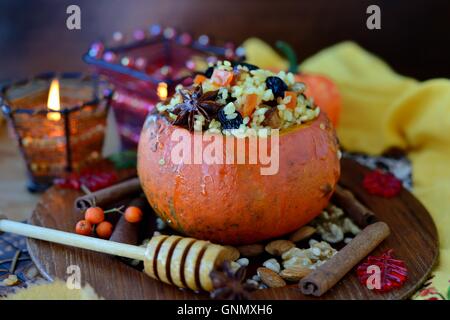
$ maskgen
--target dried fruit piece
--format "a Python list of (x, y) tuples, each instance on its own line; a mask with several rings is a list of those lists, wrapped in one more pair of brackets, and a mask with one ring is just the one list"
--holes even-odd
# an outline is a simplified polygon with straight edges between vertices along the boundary
[(282, 278), (288, 281), (298, 281), (309, 274), (312, 270), (309, 268), (305, 266), (292, 266), (281, 271), (279, 274)]
[(212, 74), (211, 79), (213, 83), (219, 86), (226, 86), (230, 84), (233, 79), (234, 74), (231, 72), (225, 70), (215, 69), (214, 70)]
[(298, 242), (311, 237), (316, 231), (317, 230), (313, 227), (309, 226), (304, 226), (302, 227), (290, 235), (289, 239), (293, 242)]
[(237, 247), (237, 248), (242, 256), (247, 257), (252, 257), (257, 256), (263, 253), (264, 251), (264, 246), (261, 244), (253, 244), (249, 245), (244, 245)]
[(286, 104), (286, 107), (294, 110), (297, 105), (297, 93), (295, 92), (289, 91), (285, 91), (284, 97), (286, 98), (288, 96), (290, 97), (290, 101)]
[(263, 122), (261, 123), (262, 125), (271, 127), (272, 129), (276, 129), (281, 127), (282, 123), (282, 121), (279, 115), (278, 110), (277, 108), (271, 108), (266, 111), (264, 117), (265, 115), (265, 118)]
[[(393, 250), (391, 249), (386, 251), (379, 256), (369, 256), (365, 262), (358, 266), (357, 270), (357, 274), (361, 283), (365, 286), (372, 285), (373, 290), (380, 292), (386, 292), (392, 290), (392, 289), (401, 287), (407, 279), (408, 275), (408, 271), (405, 264), (402, 260), (396, 259), (393, 256)], [(376, 282), (377, 277), (372, 277), (377, 270), (373, 267), (377, 267), (380, 272), (379, 277), (379, 283)], [(368, 270), (369, 267), (374, 270)], [(371, 280), (375, 280), (373, 284)]]
[(194, 79), (194, 81), (193, 79), (194, 84), (198, 85), (204, 82), (207, 78), (206, 76), (199, 74), (197, 74)]
[(282, 287), (286, 286), (286, 282), (275, 272), (269, 269), (264, 267), (261, 267), (257, 269), (257, 273), (260, 277), (262, 282), (266, 285), (271, 288), (275, 288)]
[(228, 119), (226, 114), (225, 113), (223, 107), (218, 113), (218, 119), (222, 126), (222, 129), (238, 129), (243, 122), (243, 119), (241, 115), (237, 110), (236, 112), (237, 116), (233, 119)]
[(279, 256), (283, 254), (285, 252), (294, 247), (295, 247), (295, 245), (292, 241), (286, 240), (276, 240), (272, 241), (266, 245), (265, 249), (268, 253), (272, 255)]
[(244, 103), (242, 107), (242, 113), (243, 117), (251, 116), (256, 108), (256, 107), (258, 104), (258, 95), (253, 93), (251, 94), (247, 94), (244, 99)]
[(276, 76), (271, 76), (267, 77), (265, 82), (268, 89), (271, 89), (275, 97), (284, 97), (284, 94), (288, 87), (284, 81), (280, 78)]
[(366, 174), (363, 180), (363, 186), (369, 193), (387, 198), (396, 196), (402, 189), (402, 185), (400, 181), (392, 174), (388, 172), (384, 172), (381, 170), (375, 170)]

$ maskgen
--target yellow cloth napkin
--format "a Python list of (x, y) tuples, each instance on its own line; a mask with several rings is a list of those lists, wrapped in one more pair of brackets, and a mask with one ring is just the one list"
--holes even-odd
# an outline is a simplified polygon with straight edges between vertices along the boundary
[(65, 282), (61, 280), (56, 280), (50, 283), (46, 282), (32, 284), (26, 288), (17, 289), (14, 293), (9, 294), (4, 300), (102, 300), (102, 298), (97, 295), (92, 287), (88, 283), (80, 289), (69, 289)]
[[(345, 149), (373, 154), (379, 154), (391, 147), (400, 147), (408, 152), (408, 157), (412, 161), (413, 173), (414, 194), (425, 205), (432, 215), (438, 229), (440, 245), (440, 261), (434, 272), (433, 286), (446, 297), (450, 278), (450, 92), (450, 79), (435, 79), (423, 82), (397, 74), (381, 59), (363, 49), (353, 42), (343, 42), (326, 49), (304, 61), (300, 67), (302, 71), (323, 74), (334, 80), (341, 92), (343, 105), (338, 132), (339, 138)], [(249, 63), (265, 67), (286, 68), (286, 62), (269, 46), (257, 38), (247, 39), (244, 45)]]

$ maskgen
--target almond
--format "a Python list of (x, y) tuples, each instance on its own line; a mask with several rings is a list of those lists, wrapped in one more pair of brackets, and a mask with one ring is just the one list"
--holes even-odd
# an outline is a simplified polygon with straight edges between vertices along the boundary
[(286, 282), (275, 272), (269, 269), (264, 267), (261, 267), (257, 269), (257, 273), (260, 277), (262, 282), (266, 285), (271, 288), (283, 287), (286, 286)]
[(293, 281), (293, 282), (301, 280), (301, 279), (309, 274), (312, 270), (305, 266), (292, 266), (281, 271), (279, 275), (284, 279), (288, 281)]
[(312, 236), (316, 231), (317, 230), (313, 227), (309, 226), (304, 226), (302, 227), (293, 233), (291, 234), (289, 239), (293, 242), (298, 242), (302, 240), (306, 239)]
[(249, 245), (244, 245), (240, 246), (237, 248), (242, 256), (247, 257), (252, 257), (257, 256), (263, 253), (264, 251), (264, 246), (261, 244), (253, 244)]
[(292, 241), (286, 240), (276, 240), (271, 242), (266, 245), (265, 249), (268, 253), (272, 255), (279, 256), (281, 255), (292, 248), (296, 246), (295, 245)]

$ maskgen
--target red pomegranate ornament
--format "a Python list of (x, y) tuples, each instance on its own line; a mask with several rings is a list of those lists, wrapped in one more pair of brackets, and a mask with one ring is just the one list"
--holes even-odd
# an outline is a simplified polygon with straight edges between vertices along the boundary
[(364, 177), (363, 182), (363, 186), (368, 193), (375, 195), (381, 196), (387, 198), (393, 197), (399, 194), (402, 188), (401, 181), (396, 178), (393, 174), (378, 169), (367, 173)]
[(369, 256), (365, 262), (358, 266), (357, 271), (358, 277), (362, 285), (369, 287), (369, 283), (371, 283), (371, 279), (375, 279), (376, 277), (375, 273), (379, 270), (379, 284), (376, 280), (374, 284), (372, 283), (371, 289), (378, 292), (386, 292), (392, 290), (392, 289), (401, 287), (405, 282), (407, 280), (408, 272), (404, 261), (393, 258), (393, 250), (389, 249), (379, 256)]

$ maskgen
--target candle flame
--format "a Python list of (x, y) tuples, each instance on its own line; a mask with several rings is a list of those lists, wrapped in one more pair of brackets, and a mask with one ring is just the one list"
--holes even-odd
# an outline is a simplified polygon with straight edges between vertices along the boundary
[[(58, 79), (53, 79), (50, 86), (48, 98), (47, 107), (49, 110), (58, 111), (60, 110), (60, 94), (59, 83)], [(61, 114), (58, 112), (51, 112), (47, 113), (47, 119), (53, 121), (57, 121), (61, 119)]]
[(162, 99), (162, 101), (166, 100), (168, 93), (167, 83), (164, 82), (160, 82), (158, 85), (157, 90), (157, 94), (161, 101)]

